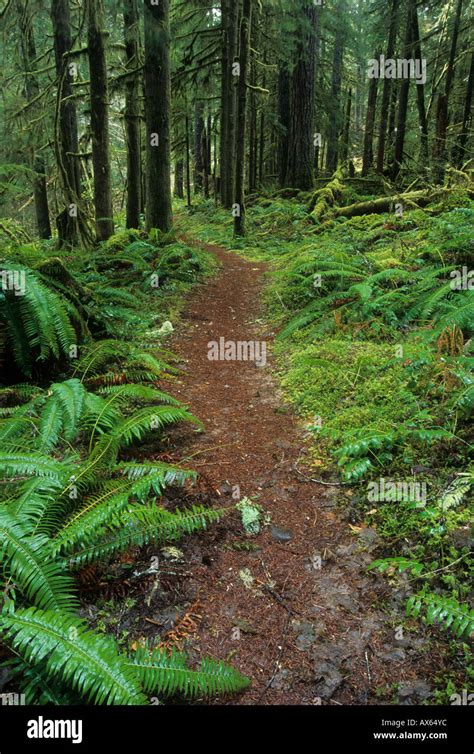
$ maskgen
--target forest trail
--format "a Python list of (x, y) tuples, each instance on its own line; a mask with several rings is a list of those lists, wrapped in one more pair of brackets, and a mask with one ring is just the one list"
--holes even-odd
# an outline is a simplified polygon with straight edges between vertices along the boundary
[[(233, 665), (252, 678), (252, 687), (239, 697), (223, 699), (224, 703), (271, 704), (377, 704), (376, 688), (402, 682), (406, 703), (419, 703), (429, 692), (421, 674), (429, 672), (422, 649), (423, 639), (395, 636), (405, 596), (363, 569), (372, 561), (377, 538), (373, 530), (350, 525), (350, 516), (337, 511), (335, 496), (346, 488), (325, 486), (306, 480), (294, 466), (305, 455), (303, 429), (279, 396), (276, 381), (272, 376), (271, 333), (262, 316), (262, 294), (265, 265), (246, 260), (234, 253), (185, 238), (187, 244), (198, 245), (215, 254), (221, 265), (220, 273), (196, 287), (187, 302), (181, 329), (170, 345), (185, 371), (170, 392), (187, 403), (206, 428), (201, 435), (186, 427), (178, 429), (179, 452), (186, 467), (195, 468), (220, 505), (233, 506), (232, 487), (238, 485), (241, 498), (255, 496), (260, 506), (271, 514), (271, 522), (256, 538), (243, 535), (239, 513), (232, 514), (200, 538), (183, 546), (191, 549), (192, 577), (186, 588), (193, 599), (198, 600), (201, 619), (194, 649), (200, 654), (232, 661)], [(267, 342), (267, 364), (263, 368), (250, 361), (209, 361), (207, 344), (222, 337), (228, 340), (255, 340)], [(257, 549), (250, 551), (234, 549), (248, 542)], [(384, 596), (386, 613), (374, 606)]]

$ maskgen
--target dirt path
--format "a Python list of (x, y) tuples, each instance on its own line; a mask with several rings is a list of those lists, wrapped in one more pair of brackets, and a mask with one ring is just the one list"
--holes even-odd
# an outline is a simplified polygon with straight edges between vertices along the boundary
[[(217, 277), (199, 286), (186, 305), (183, 327), (171, 345), (182, 361), (184, 375), (170, 391), (186, 402), (206, 426), (201, 435), (185, 427), (172, 439), (178, 441), (180, 457), (194, 455), (186, 465), (199, 471), (209, 490), (218, 490), (219, 504), (232, 506), (232, 487), (238, 484), (241, 497), (258, 495), (258, 503), (270, 513), (272, 525), (288, 531), (289, 541), (279, 541), (283, 535), (267, 525), (256, 538), (245, 537), (237, 512), (189, 545), (192, 575), (186, 593), (199, 601), (200, 622), (194, 645), (196, 652), (226, 659), (252, 678), (252, 687), (238, 698), (224, 699), (223, 703), (358, 704), (377, 703), (376, 688), (402, 681), (402, 702), (417, 703), (429, 693), (423, 680), (424, 640), (395, 634), (404, 595), (387, 588), (385, 582), (363, 571), (373, 558), (374, 532), (368, 529), (352, 530), (349, 519), (336, 510), (335, 491), (342, 488), (326, 487), (304, 480), (294, 468), (303, 447), (303, 433), (296, 419), (279, 398), (271, 362), (272, 335), (263, 319), (261, 297), (264, 267), (222, 249), (201, 245), (216, 254), (223, 267)], [(259, 368), (254, 362), (209, 360), (207, 343), (223, 337), (227, 340), (266, 340), (267, 366)], [(382, 595), (386, 600), (383, 614), (375, 605)], [(250, 541), (255, 551), (238, 550)]]

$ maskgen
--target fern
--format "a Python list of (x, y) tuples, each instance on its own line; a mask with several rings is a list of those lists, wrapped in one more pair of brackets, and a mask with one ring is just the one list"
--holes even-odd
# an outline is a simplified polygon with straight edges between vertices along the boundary
[(129, 665), (137, 672), (145, 691), (151, 693), (155, 692), (166, 695), (171, 695), (179, 692), (187, 697), (220, 693), (227, 693), (240, 691), (246, 688), (250, 683), (249, 679), (224, 663), (208, 658), (202, 660), (196, 670), (190, 669), (183, 654), (174, 650), (170, 653), (164, 649), (156, 648), (151, 651), (147, 645), (138, 648)]
[(446, 629), (449, 629), (453, 634), (459, 638), (463, 636), (469, 636), (474, 629), (474, 611), (470, 610), (468, 606), (460, 603), (456, 599), (429, 592), (421, 592), (410, 597), (408, 601), (406, 610), (408, 616), (416, 618), (422, 615), (427, 624), (438, 623)]
[(9, 513), (0, 511), (0, 559), (2, 563), (2, 568), (9, 578), (13, 580), (20, 591), (33, 603), (45, 610), (51, 609), (66, 612), (75, 607), (75, 600), (71, 597), (72, 585), (72, 580), (62, 573), (58, 564), (47, 559), (47, 538), (39, 535), (32, 536), (27, 533), (19, 522)]
[(116, 643), (111, 637), (90, 631), (82, 620), (63, 613), (59, 614), (34, 608), (28, 608), (9, 613), (5, 612), (0, 614), (0, 627), (5, 633), (5, 638), (26, 661), (34, 664), (43, 663), (46, 677), (59, 677), (90, 701), (96, 704), (145, 704), (146, 700), (141, 691), (137, 675), (118, 651)]

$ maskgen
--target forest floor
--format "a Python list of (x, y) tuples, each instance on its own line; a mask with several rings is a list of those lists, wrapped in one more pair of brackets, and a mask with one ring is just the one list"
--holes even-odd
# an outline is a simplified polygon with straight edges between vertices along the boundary
[[(185, 239), (186, 243), (200, 246), (216, 256), (220, 265), (219, 274), (197, 285), (187, 300), (179, 330), (170, 344), (180, 361), (181, 375), (169, 391), (186, 402), (204, 424), (203, 432), (181, 425), (171, 431), (169, 461), (178, 460), (201, 475), (185, 503), (204, 502), (234, 508), (232, 492), (238, 485), (239, 497), (256, 499), (270, 519), (257, 536), (246, 536), (236, 509), (201, 536), (185, 538), (170, 564), (169, 577), (161, 580), (156, 591), (132, 610), (143, 636), (156, 637), (160, 627), (174, 627), (167, 637), (185, 640), (190, 659), (208, 655), (228, 661), (253, 680), (250, 688), (238, 697), (217, 699), (217, 704), (358, 704), (391, 703), (418, 704), (431, 698), (433, 669), (442, 674), (447, 662), (442, 643), (430, 642), (429, 631), (406, 621), (403, 611), (409, 585), (395, 587), (366, 570), (379, 543), (375, 529), (355, 524), (351, 516), (351, 491), (342, 486), (322, 485), (309, 480), (304, 468), (306, 454), (304, 428), (282, 398), (270, 351), (273, 335), (265, 318), (262, 295), (266, 267), (227, 250)], [(266, 341), (267, 365), (260, 367), (253, 361), (209, 361), (207, 342), (220, 339)]]

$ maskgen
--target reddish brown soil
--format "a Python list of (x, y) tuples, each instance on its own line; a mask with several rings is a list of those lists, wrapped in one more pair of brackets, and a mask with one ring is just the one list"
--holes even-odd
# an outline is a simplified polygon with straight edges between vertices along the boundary
[[(190, 458), (186, 465), (200, 473), (202, 483), (218, 497), (217, 505), (232, 506), (231, 488), (238, 484), (241, 496), (258, 496), (258, 502), (271, 516), (271, 524), (291, 531), (291, 541), (281, 543), (272, 536), (271, 526), (265, 526), (257, 537), (246, 537), (236, 512), (205, 534), (190, 538), (193, 544), (184, 545), (185, 553), (194, 553), (189, 570), (193, 572), (187, 585), (188, 603), (198, 598), (201, 618), (190, 652), (228, 660), (252, 679), (252, 686), (241, 695), (210, 702), (230, 704), (370, 704), (379, 702), (378, 688), (384, 688), (384, 701), (394, 701), (392, 684), (405, 681), (405, 704), (421, 701), (428, 662), (426, 641), (413, 632), (395, 636), (405, 595), (386, 586), (386, 582), (364, 571), (374, 557), (373, 531), (351, 526), (349, 516), (336, 505), (335, 495), (341, 496), (344, 488), (318, 485), (303, 478), (294, 465), (304, 452), (303, 428), (279, 396), (269, 353), (266, 367), (259, 367), (253, 362), (208, 360), (208, 342), (223, 338), (235, 340), (265, 340), (271, 353), (272, 334), (263, 319), (261, 296), (265, 266), (246, 260), (229, 251), (207, 246), (223, 265), (217, 277), (198, 285), (188, 302), (181, 328), (171, 344), (185, 371), (177, 384), (169, 390), (185, 402), (206, 426), (202, 434), (184, 426), (172, 440), (179, 444), (179, 455)], [(238, 573), (247, 568), (254, 580), (249, 589)], [(251, 552), (232, 549), (249, 542), (260, 549)]]

